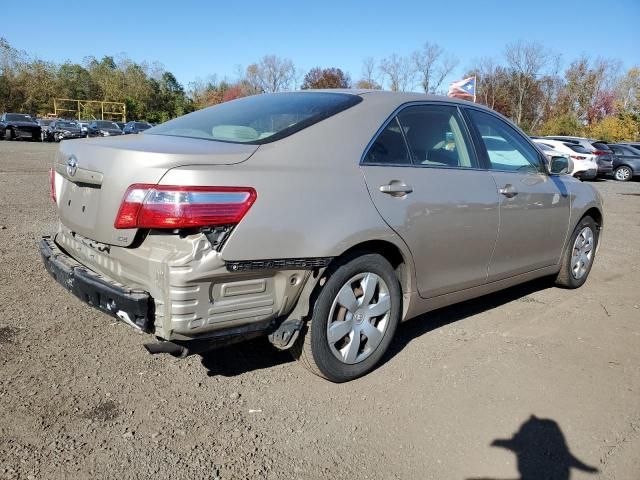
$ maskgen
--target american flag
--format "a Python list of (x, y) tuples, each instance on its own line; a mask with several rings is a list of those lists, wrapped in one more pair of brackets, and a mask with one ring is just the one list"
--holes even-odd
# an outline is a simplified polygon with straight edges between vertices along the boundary
[(476, 76), (473, 77), (469, 77), (461, 80), (455, 81), (450, 84), (449, 90), (447, 96), (452, 97), (459, 98), (469, 100), (475, 100), (476, 80)]

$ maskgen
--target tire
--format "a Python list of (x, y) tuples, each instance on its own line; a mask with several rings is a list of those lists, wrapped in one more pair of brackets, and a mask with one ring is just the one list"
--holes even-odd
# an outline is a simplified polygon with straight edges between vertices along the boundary
[(555, 280), (556, 285), (564, 288), (573, 289), (578, 288), (584, 284), (587, 279), (594, 262), (599, 238), (599, 232), (596, 222), (589, 216), (585, 216), (577, 224), (563, 253), (561, 261), (561, 268)]
[(630, 181), (633, 176), (633, 172), (631, 168), (625, 165), (623, 165), (616, 168), (613, 173), (614, 179), (618, 181)]
[(7, 128), (4, 133), (4, 139), (8, 141), (12, 139), (13, 138), (12, 131), (11, 129)]
[[(359, 377), (371, 371), (383, 357), (393, 338), (402, 313), (402, 295), (399, 281), (392, 265), (383, 257), (377, 254), (364, 254), (346, 261), (331, 271), (327, 280), (314, 303), (311, 321), (305, 325), (298, 340), (291, 350), (294, 357), (313, 373), (333, 382), (345, 382)], [(333, 338), (329, 338), (329, 325), (333, 325)], [(349, 304), (350, 308), (343, 307), (342, 303)], [(368, 312), (382, 313), (377, 315)]]

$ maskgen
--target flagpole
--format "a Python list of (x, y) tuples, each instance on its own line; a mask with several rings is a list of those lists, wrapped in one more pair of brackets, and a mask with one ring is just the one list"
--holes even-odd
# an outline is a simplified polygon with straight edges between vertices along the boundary
[(477, 81), (477, 75), (474, 75), (474, 93), (473, 102), (476, 103), (476, 94), (478, 86)]

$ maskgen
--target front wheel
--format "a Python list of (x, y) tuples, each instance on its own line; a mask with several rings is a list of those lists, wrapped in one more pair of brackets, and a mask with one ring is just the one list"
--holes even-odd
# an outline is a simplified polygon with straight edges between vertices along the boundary
[(4, 139), (7, 140), (11, 140), (12, 138), (12, 130), (7, 128), (4, 133)]
[(377, 254), (364, 254), (341, 265), (330, 274), (313, 307), (312, 319), (304, 328), (301, 336), (292, 349), (293, 356), (312, 372), (333, 382), (344, 382), (360, 377), (373, 369), (383, 356), (391, 342), (400, 319), (402, 308), (402, 297), (400, 285), (393, 267), (385, 258)]
[(589, 216), (584, 216), (575, 228), (561, 260), (561, 268), (556, 279), (556, 284), (561, 287), (573, 289), (582, 286), (586, 281), (592, 267), (595, 257), (599, 235), (598, 227), (595, 221)]
[(616, 168), (614, 172), (614, 176), (615, 180), (620, 181), (627, 181), (631, 179), (633, 174), (633, 173), (630, 167), (624, 165)]

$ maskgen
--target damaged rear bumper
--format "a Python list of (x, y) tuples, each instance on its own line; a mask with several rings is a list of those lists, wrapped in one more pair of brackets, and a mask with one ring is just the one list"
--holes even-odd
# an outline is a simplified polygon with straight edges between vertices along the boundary
[(55, 280), (81, 300), (90, 305), (126, 323), (135, 328), (148, 333), (153, 332), (154, 302), (150, 294), (142, 290), (127, 288), (105, 278), (81, 265), (59, 248), (49, 236), (42, 238), (39, 245), (40, 253), (45, 267)]

